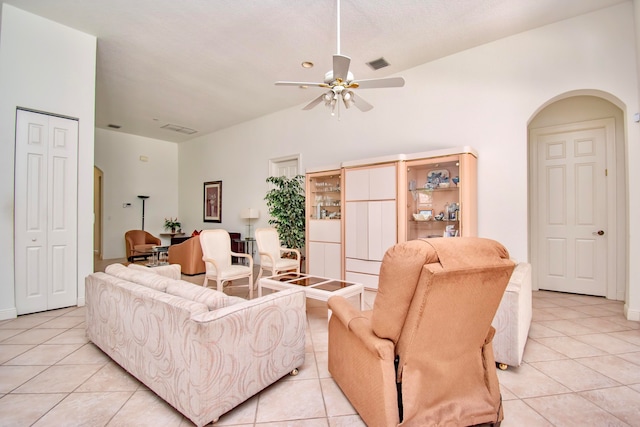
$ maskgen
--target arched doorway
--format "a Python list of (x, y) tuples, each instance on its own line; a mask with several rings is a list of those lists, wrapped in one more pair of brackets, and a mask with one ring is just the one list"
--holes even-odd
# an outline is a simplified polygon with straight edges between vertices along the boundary
[(579, 94), (567, 94), (549, 102), (536, 113), (529, 123), (529, 182), (530, 248), (535, 288), (575, 293), (605, 296), (610, 299), (624, 300), (627, 266), (626, 237), (626, 188), (624, 116), (621, 103), (607, 94), (599, 93)]

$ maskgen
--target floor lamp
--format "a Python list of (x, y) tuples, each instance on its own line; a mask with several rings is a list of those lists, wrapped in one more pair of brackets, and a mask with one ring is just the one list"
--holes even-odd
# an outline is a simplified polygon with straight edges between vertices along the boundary
[(257, 219), (258, 219), (260, 214), (258, 209), (250, 208), (245, 208), (241, 213), (241, 218), (243, 219), (247, 219), (248, 221), (248, 233), (246, 239), (251, 239), (251, 226), (252, 220)]
[(148, 196), (142, 195), (138, 195), (138, 198), (142, 199), (142, 230), (144, 230), (144, 226), (145, 210), (145, 200), (150, 197)]

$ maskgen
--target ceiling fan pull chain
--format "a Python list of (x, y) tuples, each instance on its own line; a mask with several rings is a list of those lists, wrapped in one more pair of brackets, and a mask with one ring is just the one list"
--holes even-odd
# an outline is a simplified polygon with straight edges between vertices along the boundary
[(337, 54), (340, 55), (340, 0), (336, 0), (337, 8)]

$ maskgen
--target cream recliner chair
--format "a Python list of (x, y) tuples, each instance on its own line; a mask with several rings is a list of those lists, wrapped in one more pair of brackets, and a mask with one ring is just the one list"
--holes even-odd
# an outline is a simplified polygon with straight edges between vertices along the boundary
[[(300, 274), (300, 266), (301, 256), (299, 250), (287, 248), (281, 246), (278, 231), (274, 228), (260, 228), (255, 230), (255, 237), (260, 259), (260, 268), (258, 277), (256, 283), (262, 277), (263, 271), (268, 270), (272, 276), (280, 273), (294, 271)], [(296, 258), (283, 258), (282, 253), (293, 253)]]
[(493, 240), (468, 237), (415, 240), (398, 244), (387, 250), (381, 265), (378, 293), (372, 311), (361, 312), (342, 297), (331, 297), (327, 303), (333, 314), (329, 320), (328, 369), (336, 382), (368, 426), (467, 426), (482, 424), (498, 425), (503, 418), (502, 405), (492, 346), (494, 331), (491, 324), (514, 267), (505, 248)]
[[(233, 280), (244, 278), (248, 278), (248, 285), (234, 285), (237, 286), (249, 286), (249, 299), (253, 299), (253, 260), (250, 255), (233, 252), (231, 250), (231, 242), (229, 233), (225, 230), (219, 229), (214, 230), (204, 230), (200, 233), (199, 237), (206, 269), (203, 286), (207, 287), (209, 280), (215, 280), (217, 284), (217, 290), (223, 292), (224, 284)], [(232, 256), (246, 258), (248, 259), (248, 265), (232, 264)]]

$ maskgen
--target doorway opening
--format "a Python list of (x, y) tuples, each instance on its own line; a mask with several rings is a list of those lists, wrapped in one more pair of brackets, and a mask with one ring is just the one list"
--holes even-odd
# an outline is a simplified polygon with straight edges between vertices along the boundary
[(292, 178), (299, 174), (300, 166), (300, 155), (294, 155), (271, 159), (269, 161), (269, 176), (279, 177), (282, 176), (289, 178)]
[(550, 101), (538, 110), (529, 123), (529, 198), (530, 256), (533, 267), (533, 289), (544, 289), (581, 294), (598, 295), (617, 300), (625, 300), (627, 261), (626, 239), (627, 233), (626, 203), (625, 134), (623, 104), (608, 94), (594, 92), (587, 94), (566, 94)]

